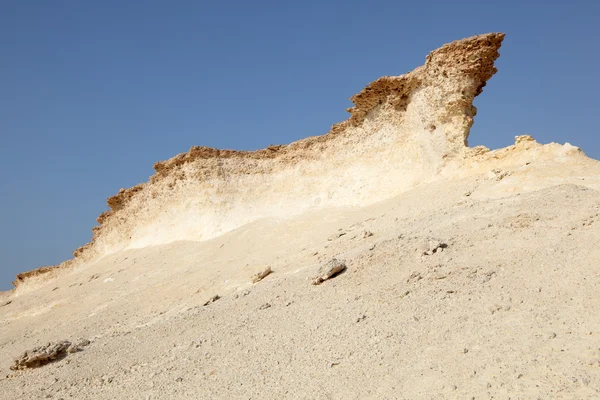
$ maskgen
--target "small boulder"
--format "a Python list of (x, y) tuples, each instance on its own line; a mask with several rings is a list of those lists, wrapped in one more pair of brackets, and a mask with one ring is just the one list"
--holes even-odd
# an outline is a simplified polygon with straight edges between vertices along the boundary
[(422, 255), (425, 256), (429, 256), (442, 251), (448, 247), (448, 245), (442, 241), (437, 239), (429, 239), (423, 244), (422, 251)]
[(256, 283), (260, 281), (270, 274), (272, 273), (272, 271), (270, 267), (267, 267), (266, 269), (252, 276), (252, 283)]
[(221, 298), (218, 294), (213, 296), (204, 303), (203, 306), (208, 306), (210, 304), (215, 302)]
[(326, 264), (320, 267), (319, 271), (318, 276), (312, 280), (313, 285), (318, 285), (327, 280), (332, 278), (336, 276), (340, 273), (346, 270), (346, 265), (344, 261), (333, 258)]
[(44, 346), (37, 347), (32, 350), (25, 351), (21, 356), (14, 360), (13, 365), (9, 368), (12, 370), (21, 370), (40, 367), (54, 361), (65, 357), (68, 353), (68, 349), (72, 346), (71, 342), (67, 340), (49, 343)]

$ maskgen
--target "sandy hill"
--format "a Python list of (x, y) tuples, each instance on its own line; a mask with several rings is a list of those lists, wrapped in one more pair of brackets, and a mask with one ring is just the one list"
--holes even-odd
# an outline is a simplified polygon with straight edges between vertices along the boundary
[[(497, 150), (468, 147), (467, 138), (477, 109), (471, 104), (493, 74), (503, 34), (493, 33), (452, 42), (429, 54), (424, 65), (403, 76), (379, 78), (352, 98), (351, 118), (333, 126), (328, 134), (250, 153), (199, 147), (154, 165), (156, 172), (148, 182), (122, 191), (107, 200), (110, 210), (100, 215), (92, 242), (75, 251), (73, 260), (17, 275), (14, 290), (0, 294), (0, 398), (15, 399), (179, 399), (422, 399), (600, 399), (600, 272), (600, 164), (570, 144), (540, 144), (528, 136), (518, 136), (513, 146)], [(330, 278), (331, 266), (344, 269)]]

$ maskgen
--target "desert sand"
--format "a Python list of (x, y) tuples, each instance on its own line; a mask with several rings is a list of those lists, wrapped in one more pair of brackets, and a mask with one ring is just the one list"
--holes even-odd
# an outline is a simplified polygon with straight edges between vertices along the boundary
[[(156, 173), (147, 182), (108, 198), (110, 210), (100, 215), (92, 242), (75, 251), (72, 261), (19, 274), (12, 291), (0, 293), (0, 398), (13, 399), (487, 399), (600, 399), (600, 164), (571, 144), (539, 144), (531, 136), (517, 136), (513, 146), (496, 150), (468, 146), (468, 134), (477, 110), (471, 104), (494, 73), (503, 34), (495, 33), (454, 41), (429, 54), (424, 65), (403, 76), (379, 78), (352, 99), (351, 117), (323, 135), (250, 153), (198, 147), (155, 165)], [(346, 268), (332, 276), (330, 267), (342, 264)], [(50, 348), (34, 353), (32, 349), (50, 344)]]

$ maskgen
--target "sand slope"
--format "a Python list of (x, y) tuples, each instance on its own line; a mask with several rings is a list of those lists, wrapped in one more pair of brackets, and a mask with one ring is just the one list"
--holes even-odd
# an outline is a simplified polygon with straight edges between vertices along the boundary
[(100, 215), (91, 242), (74, 251), (75, 258), (55, 268), (49, 267), (20, 274), (14, 283), (23, 291), (25, 281), (43, 275), (48, 276), (121, 250), (168, 243), (179, 240), (207, 240), (258, 219), (268, 217), (290, 217), (307, 211), (342, 206), (363, 206), (392, 197), (421, 183), (437, 179), (442, 172), (464, 165), (464, 158), (471, 155), (466, 143), (476, 110), (472, 102), (495, 72), (494, 62), (504, 36), (498, 32), (469, 38), (447, 44), (429, 54), (424, 65), (405, 75), (377, 79), (351, 98), (355, 106), (349, 109), (351, 116), (345, 121), (334, 125), (327, 134), (308, 138), (285, 146), (273, 146), (254, 152), (223, 150), (197, 146), (168, 160), (154, 164), (156, 172), (147, 182), (128, 189), (121, 189), (118, 194), (108, 199), (109, 210)]
[[(600, 272), (600, 164), (569, 144), (539, 144), (527, 136), (518, 136), (513, 147), (492, 151), (464, 146), (472, 116), (451, 125), (465, 133), (458, 141), (446, 139), (427, 178), (414, 179), (422, 165), (412, 161), (413, 169), (391, 171), (392, 180), (373, 166), (368, 190), (348, 183), (354, 192), (336, 198), (344, 183), (321, 206), (287, 210), (283, 198), (304, 200), (326, 175), (305, 176), (302, 193), (294, 192), (295, 185), (280, 187), (282, 199), (265, 196), (263, 209), (275, 208), (276, 212), (259, 214), (206, 237), (182, 237), (172, 242), (157, 232), (157, 243), (128, 242), (124, 247), (71, 263), (67, 267), (24, 276), (16, 290), (3, 294), (0, 300), (0, 398), (190, 399), (509, 399), (597, 399), (600, 395)], [(90, 339), (89, 347), (43, 367), (16, 372), (9, 369), (14, 358), (24, 351), (51, 341)], [(368, 163), (368, 152), (354, 152), (350, 136), (344, 138), (346, 162), (333, 172), (350, 171), (353, 158), (364, 173), (369, 165), (386, 162), (381, 152)], [(310, 284), (320, 268), (334, 257), (346, 261), (347, 271), (317, 286)], [(218, 211), (223, 219), (257, 209), (240, 203)], [(173, 160), (171, 168), (192, 168), (197, 159), (187, 159), (192, 152)], [(253, 285), (251, 276), (269, 266), (274, 272)], [(398, 129), (387, 128), (371, 135), (382, 141)], [(275, 173), (258, 185), (289, 180)], [(134, 193), (144, 193), (158, 182), (153, 180)], [(480, 43), (485, 36), (454, 43)], [(232, 159), (251, 160), (253, 156), (235, 154)], [(121, 211), (138, 203), (128, 199)], [(182, 187), (193, 188), (194, 182), (181, 181)], [(105, 217), (118, 221), (119, 211)], [(176, 207), (173, 215), (179, 218), (181, 209)]]
[[(366, 208), (313, 214), (291, 221), (262, 220), (205, 243), (181, 242), (139, 250), (129, 250), (87, 265), (0, 308), (2, 376), (0, 387), (2, 398), (124, 398), (407, 398), (597, 398), (600, 390), (599, 310), (600, 198), (597, 190), (570, 183), (521, 194), (498, 193), (498, 187), (507, 183), (486, 175), (469, 179), (416, 189), (391, 200)], [(8, 370), (11, 360), (24, 350), (48, 341), (83, 338), (93, 340), (88, 348), (52, 365), (15, 374)], [(347, 272), (316, 287), (309, 283), (320, 265), (334, 256), (346, 260)], [(250, 276), (269, 265), (275, 272), (256, 284), (250, 284)], [(441, 251), (423, 256), (433, 238), (448, 245)], [(221, 299), (203, 306), (216, 293)]]

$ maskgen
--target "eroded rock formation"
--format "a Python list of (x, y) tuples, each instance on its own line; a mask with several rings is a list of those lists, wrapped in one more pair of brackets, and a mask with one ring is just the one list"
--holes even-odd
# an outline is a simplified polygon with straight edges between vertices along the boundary
[(254, 152), (236, 151), (197, 147), (154, 166), (156, 172), (147, 183), (121, 190), (117, 195), (108, 199), (109, 210), (98, 217), (99, 226), (95, 228), (93, 242), (75, 251), (76, 257), (110, 253), (128, 247), (140, 247), (183, 239), (200, 240), (210, 238), (261, 217), (294, 215), (311, 208), (337, 205), (362, 205), (386, 198), (434, 176), (451, 160), (462, 157), (475, 112), (472, 101), (496, 70), (494, 65), (504, 34), (494, 33), (470, 38), (448, 44), (430, 54), (425, 65), (406, 75), (380, 78), (351, 98), (355, 106), (349, 109), (351, 118), (334, 126), (327, 135), (309, 138), (284, 146), (273, 146)]
[(46, 345), (37, 347), (31, 350), (26, 351), (19, 357), (14, 360), (13, 365), (9, 368), (12, 370), (21, 370), (40, 367), (52, 362), (59, 360), (65, 357), (70, 353), (74, 353), (83, 350), (83, 347), (90, 345), (90, 340), (84, 339), (76, 343), (66, 340), (57, 342), (47, 343)]
[[(391, 197), (420, 183), (432, 181), (489, 156), (487, 148), (467, 148), (467, 140), (476, 112), (473, 101), (495, 72), (494, 62), (498, 57), (504, 33), (492, 33), (472, 37), (447, 44), (429, 54), (424, 65), (405, 75), (381, 77), (351, 98), (355, 106), (348, 109), (351, 115), (346, 121), (333, 125), (327, 134), (308, 138), (287, 145), (273, 146), (254, 152), (195, 147), (166, 161), (154, 163), (156, 172), (147, 182), (128, 189), (121, 189), (118, 194), (108, 199), (109, 210), (98, 217), (92, 241), (74, 252), (74, 259), (57, 266), (64, 268), (127, 248), (137, 248), (180, 240), (206, 240), (258, 219), (268, 217), (289, 217), (313, 209), (328, 207), (362, 206)], [(34, 277), (56, 273), (56, 267), (45, 267), (18, 275), (14, 286)], [(516, 145), (529, 146), (528, 141)]]

